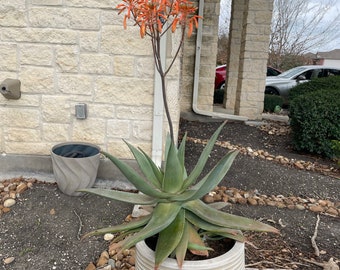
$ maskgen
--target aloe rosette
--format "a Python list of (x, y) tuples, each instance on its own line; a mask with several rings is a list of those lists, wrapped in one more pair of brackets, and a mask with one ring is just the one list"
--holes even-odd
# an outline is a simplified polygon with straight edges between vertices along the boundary
[(130, 248), (140, 241), (158, 234), (158, 238), (155, 253), (155, 270), (170, 254), (175, 254), (180, 269), (187, 251), (206, 256), (209, 248), (205, 246), (202, 235), (216, 235), (233, 239), (237, 241), (245, 241), (241, 231), (246, 230), (257, 231), (278, 232), (276, 228), (258, 221), (224, 212), (215, 208), (213, 204), (206, 204), (199, 199), (217, 186), (229, 170), (238, 151), (228, 152), (208, 174), (198, 181), (197, 180), (201, 174), (219, 134), (225, 124), (222, 124), (213, 135), (204, 149), (195, 167), (188, 176), (184, 163), (186, 135), (177, 149), (172, 140), (168, 139), (166, 145), (164, 168), (159, 168), (143, 150), (137, 148), (126, 142), (140, 168), (143, 176), (128, 165), (115, 157), (105, 152), (102, 153), (113, 162), (133, 185), (141, 192), (133, 193), (121, 191), (94, 188), (80, 190), (113, 199), (139, 205), (154, 205), (153, 211), (149, 214), (127, 223), (97, 230), (87, 233), (84, 237), (100, 234), (122, 232), (116, 239), (117, 247), (121, 250)]

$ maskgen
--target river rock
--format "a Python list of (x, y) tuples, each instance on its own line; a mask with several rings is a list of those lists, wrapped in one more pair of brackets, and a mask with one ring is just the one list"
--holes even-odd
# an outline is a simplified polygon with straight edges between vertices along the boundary
[(109, 255), (107, 251), (103, 251), (100, 256), (100, 258), (99, 258), (97, 263), (97, 267), (104, 266), (108, 263), (109, 257)]
[(104, 236), (104, 240), (107, 241), (111, 241), (114, 237), (114, 235), (110, 233), (106, 233)]
[(24, 182), (22, 183), (20, 183), (16, 188), (16, 192), (20, 194), (27, 190), (28, 188), (27, 184)]
[(3, 204), (5, 208), (9, 208), (13, 206), (14, 204), (15, 206), (16, 201), (12, 198), (7, 198), (9, 199), (5, 200)]
[(319, 205), (313, 205), (308, 208), (313, 212), (320, 213), (324, 211), (323, 207)]
[(16, 259), (13, 257), (7, 257), (9, 258), (5, 258), (3, 261), (5, 265), (6, 263), (6, 265), (11, 263)]
[(87, 270), (96, 270), (96, 266), (92, 263), (91, 263), (84, 269)]

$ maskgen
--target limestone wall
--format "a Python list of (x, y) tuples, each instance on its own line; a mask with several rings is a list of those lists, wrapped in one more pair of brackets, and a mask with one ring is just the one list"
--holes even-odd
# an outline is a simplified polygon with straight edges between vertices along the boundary
[(203, 12), (204, 12), (203, 20), (202, 41), (201, 46), (195, 42), (197, 38), (195, 34), (189, 41), (184, 44), (181, 84), (181, 111), (192, 111), (194, 79), (195, 59), (195, 54), (196, 46), (200, 47), (200, 64), (199, 71), (198, 94), (197, 106), (199, 109), (212, 112), (213, 108), (214, 83), (217, 53), (218, 31), (218, 24), (220, 8), (220, 0), (205, 0)]
[(273, 0), (254, 0), (252, 1), (242, 0), (232, 2), (231, 27), (231, 32), (229, 42), (229, 56), (227, 65), (228, 67), (226, 90), (224, 97), (224, 106), (235, 114), (247, 117), (250, 119), (261, 119), (263, 110), (266, 69), (268, 54), (270, 31), (270, 25), (272, 16)]
[[(150, 41), (146, 38), (140, 39), (138, 27), (129, 26), (127, 30), (123, 30), (122, 19), (113, 8), (119, 1), (104, 0), (6, 0), (0, 2), (0, 83), (7, 78), (20, 79), (22, 94), (20, 100), (8, 100), (0, 94), (0, 152), (14, 154), (48, 154), (52, 146), (59, 142), (72, 141), (84, 141), (94, 143), (119, 157), (131, 158), (122, 138), (150, 153), (151, 148), (153, 116), (154, 70)], [(175, 127), (177, 131), (179, 108), (178, 87), (179, 69), (177, 66), (172, 72), (168, 83), (171, 94), (171, 109), (174, 115)], [(84, 120), (75, 119), (75, 105), (79, 103), (87, 103), (88, 117)]]
[[(273, 0), (232, 0), (232, 6), (231, 21), (229, 39), (229, 45), (227, 69), (227, 79), (223, 105), (225, 113), (243, 116), (252, 119), (261, 119), (263, 110), (266, 70), (270, 32), (270, 26), (272, 14)], [(202, 44), (197, 44), (193, 40), (185, 45), (183, 64), (183, 74), (181, 84), (181, 91), (182, 95), (181, 106), (181, 111), (192, 111), (195, 55), (194, 52), (195, 46), (199, 46), (201, 54), (201, 61), (199, 69), (198, 98), (197, 108), (211, 113), (214, 110), (213, 101), (218, 35), (218, 21), (220, 9), (220, 0), (204, 0), (204, 7), (203, 34)]]

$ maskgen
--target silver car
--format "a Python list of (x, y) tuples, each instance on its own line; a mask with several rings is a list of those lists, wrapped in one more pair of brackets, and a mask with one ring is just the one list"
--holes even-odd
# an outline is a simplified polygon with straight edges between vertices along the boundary
[(279, 95), (283, 97), (284, 103), (288, 104), (288, 98), (289, 90), (295, 86), (300, 83), (306, 82), (315, 78), (326, 77), (334, 75), (340, 75), (340, 69), (324, 66), (312, 65), (307, 66), (299, 66), (286, 71), (277, 76), (273, 77), (266, 77), (266, 83), (265, 94), (270, 94)]

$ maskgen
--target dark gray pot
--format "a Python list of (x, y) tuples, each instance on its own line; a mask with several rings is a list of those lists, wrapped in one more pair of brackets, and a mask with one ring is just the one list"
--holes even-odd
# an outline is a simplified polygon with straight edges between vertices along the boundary
[(100, 148), (97, 146), (89, 143), (77, 142), (69, 142), (56, 145), (52, 148), (51, 155), (54, 175), (59, 189), (65, 194), (73, 196), (79, 196), (84, 194), (76, 191), (83, 188), (88, 188), (94, 185), (97, 175), (100, 159)]

